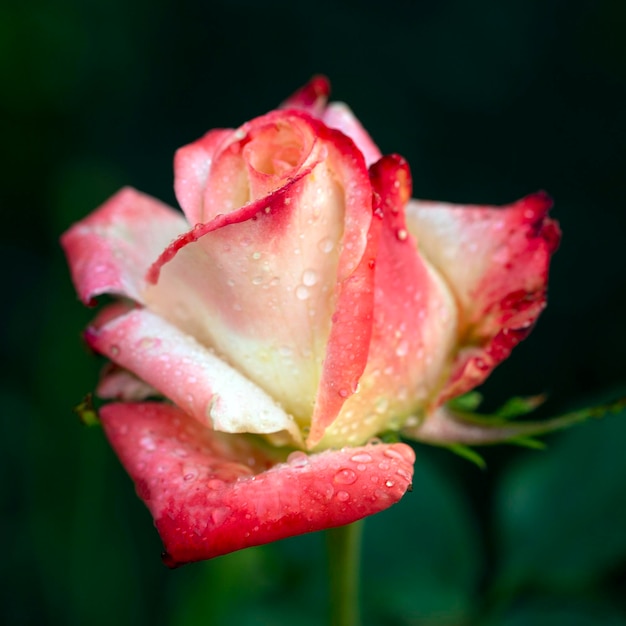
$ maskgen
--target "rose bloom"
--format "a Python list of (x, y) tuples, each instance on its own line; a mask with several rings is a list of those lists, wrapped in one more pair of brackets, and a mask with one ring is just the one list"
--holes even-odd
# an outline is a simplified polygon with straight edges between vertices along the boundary
[(346, 524), (391, 506), (410, 488), (414, 453), (405, 443), (383, 443), (375, 436), (388, 431), (432, 443), (487, 441), (489, 437), (453, 418), (443, 403), (477, 386), (528, 332), (544, 305), (549, 260), (560, 239), (557, 225), (545, 216), (552, 202), (541, 192), (504, 207), (462, 206), (412, 200), (409, 165), (399, 155), (383, 156), (346, 105), (327, 102), (329, 82), (318, 76), (277, 109), (234, 130), (214, 130), (175, 153), (175, 193), (184, 214), (131, 188), (123, 189), (61, 237), (79, 296), (88, 305), (103, 292), (119, 298), (102, 309), (84, 335), (90, 347), (110, 360), (97, 389), (100, 397), (111, 400), (99, 412), (107, 436), (152, 514), (166, 549), (165, 562), (172, 566), (303, 533)]

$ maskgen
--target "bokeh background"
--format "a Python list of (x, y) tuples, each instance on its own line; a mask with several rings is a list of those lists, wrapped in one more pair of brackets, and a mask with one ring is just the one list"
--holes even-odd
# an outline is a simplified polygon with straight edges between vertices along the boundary
[[(0, 314), (0, 530), (0, 621), (5, 624), (122, 625), (313, 625), (326, 623), (326, 568), (322, 535), (309, 535), (169, 571), (160, 562), (161, 545), (147, 513), (98, 428), (83, 428), (71, 409), (94, 385), (100, 364), (81, 344), (80, 331), (93, 314), (77, 302), (58, 243), (59, 234), (126, 183), (173, 204), (171, 160), (174, 150), (213, 127), (237, 125), (272, 108), (316, 72), (331, 77), (334, 98), (348, 102), (385, 152), (399, 152), (411, 162), (417, 197), (476, 203), (506, 203), (540, 188), (550, 191), (565, 238), (553, 262), (549, 306), (532, 335), (491, 378), (483, 390), (489, 407), (514, 394), (549, 393), (543, 417), (598, 403), (626, 394), (626, 235), (626, 4), (621, 0), (473, 0), (410, 1), (320, 0), (316, 2), (195, 0), (6, 0), (0, 6), (0, 125), (2, 141), (0, 268), (5, 293)], [(363, 557), (364, 612), (366, 625), (491, 626), (626, 625), (626, 414), (621, 413), (548, 438), (547, 452), (504, 448), (486, 450), (487, 472), (444, 451), (418, 445), (414, 489), (398, 506), (367, 521)]]

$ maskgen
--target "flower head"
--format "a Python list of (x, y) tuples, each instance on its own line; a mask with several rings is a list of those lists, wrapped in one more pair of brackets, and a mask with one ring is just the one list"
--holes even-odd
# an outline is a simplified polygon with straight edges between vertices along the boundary
[[(102, 397), (119, 400), (100, 409), (105, 432), (153, 515), (166, 547), (168, 564), (192, 561), (296, 534), (348, 523), (388, 507), (402, 497), (411, 482), (413, 453), (408, 445), (372, 442), (372, 438), (388, 429), (431, 441), (447, 439), (443, 402), (478, 385), (528, 332), (544, 305), (548, 265), (559, 238), (557, 225), (546, 217), (551, 201), (540, 193), (505, 207), (456, 206), (413, 201), (409, 165), (399, 155), (384, 156), (345, 104), (327, 103), (328, 81), (317, 76), (277, 109), (234, 130), (214, 130), (177, 152), (174, 163), (176, 195), (184, 215), (133, 189), (124, 189), (64, 234), (62, 240), (80, 298), (87, 304), (104, 292), (120, 298), (103, 309), (85, 333), (88, 344), (115, 364), (105, 370), (98, 391)], [(148, 396), (161, 396), (170, 402), (145, 402)]]

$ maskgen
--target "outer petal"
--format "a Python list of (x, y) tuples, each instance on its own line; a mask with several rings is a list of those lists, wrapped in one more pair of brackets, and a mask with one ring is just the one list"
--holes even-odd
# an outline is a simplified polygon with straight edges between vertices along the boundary
[[(315, 402), (319, 413), (334, 416), (347, 396), (352, 393), (365, 364), (371, 319), (364, 330), (357, 322), (350, 324), (352, 361), (348, 352), (326, 360), (328, 339), (342, 320), (331, 316), (346, 298), (353, 301), (359, 316), (371, 313), (373, 275), (362, 262), (368, 248), (368, 235), (372, 222), (370, 186), (362, 156), (345, 136), (298, 112), (276, 112), (249, 124), (259, 133), (288, 123), (296, 128), (292, 136), (311, 135), (302, 141), (309, 151), (307, 158), (294, 154), (298, 167), (285, 174), (281, 187), (276, 180), (270, 184), (275, 190), (234, 211), (227, 212), (180, 238), (153, 267), (151, 277), (156, 283), (147, 296), (149, 306), (206, 345), (210, 345), (275, 398), (305, 427), (309, 423)], [(248, 155), (247, 164), (254, 162), (254, 155)], [(254, 179), (252, 187), (265, 185)], [(330, 394), (324, 385), (334, 387)], [(332, 369), (333, 377), (323, 373)]]
[(177, 199), (187, 218), (189, 224), (194, 225), (208, 220), (213, 216), (205, 215), (204, 206), (204, 194), (207, 178), (216, 154), (230, 138), (234, 136), (235, 131), (228, 129), (217, 129), (210, 131), (199, 140), (177, 150), (174, 160), (175, 182), (174, 186)]
[(558, 244), (560, 233), (555, 222), (546, 217), (552, 203), (545, 193), (537, 193), (506, 207), (458, 206), (416, 201), (410, 202), (407, 211), (407, 227), (418, 239), (421, 252), (445, 278), (457, 298), (460, 308), (459, 349), (450, 378), (439, 398), (440, 402), (465, 392), (484, 381), (495, 366), (510, 354), (513, 347), (530, 332), (531, 327), (544, 307), (549, 261)]
[(318, 118), (323, 114), (330, 92), (330, 83), (326, 76), (318, 75), (312, 77), (310, 81), (300, 88), (280, 105), (282, 109), (297, 109), (305, 111)]
[(376, 212), (382, 220), (382, 233), (375, 265), (376, 279), (374, 323), (367, 365), (359, 384), (359, 391), (346, 402), (340, 414), (321, 441), (320, 447), (334, 446), (346, 441), (357, 444), (388, 428), (400, 428), (408, 417), (424, 410), (441, 384), (456, 338), (456, 305), (443, 282), (418, 254), (415, 243), (405, 228), (404, 209), (411, 192), (410, 172), (403, 158), (393, 155), (382, 158), (370, 170), (376, 205)]
[(74, 283), (81, 300), (87, 304), (92, 304), (95, 297), (103, 293), (110, 293), (129, 297), (141, 303), (147, 270), (164, 248), (189, 227), (181, 214), (164, 204), (131, 188), (124, 188), (86, 218), (71, 227), (60, 239), (68, 259)]
[(412, 478), (413, 450), (404, 444), (369, 446), (308, 456), (301, 452), (293, 453), (286, 462), (280, 463), (255, 446), (251, 440), (238, 436), (227, 436), (207, 430), (176, 408), (165, 404), (148, 403), (144, 404), (109, 404), (101, 409), (101, 418), (108, 438), (136, 485), (138, 494), (150, 509), (166, 549), (165, 562), (171, 567), (295, 535), (350, 523), (389, 507), (400, 499), (409, 487)]
[(325, 109), (321, 119), (330, 127), (339, 130), (351, 138), (362, 153), (368, 167), (380, 159), (382, 155), (378, 147), (374, 142), (369, 134), (364, 128), (348, 106), (340, 102), (332, 103)]
[(287, 430), (296, 444), (299, 439), (299, 432), (293, 420), (263, 391), (195, 340), (153, 313), (145, 309), (136, 309), (101, 325), (97, 323), (86, 331), (86, 338), (91, 347), (137, 375), (203, 424), (224, 432), (274, 433)]

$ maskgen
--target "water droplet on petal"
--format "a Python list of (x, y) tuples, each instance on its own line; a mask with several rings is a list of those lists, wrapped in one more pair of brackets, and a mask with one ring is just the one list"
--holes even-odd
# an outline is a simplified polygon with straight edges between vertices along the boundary
[(297, 450), (290, 453), (287, 458), (287, 463), (288, 463), (297, 467), (302, 467), (308, 465), (309, 461), (309, 457), (304, 451)]
[(299, 285), (296, 289), (295, 292), (296, 296), (298, 299), (303, 301), (309, 298), (309, 291), (307, 287), (303, 285)]
[(342, 484), (353, 484), (357, 479), (357, 474), (353, 470), (345, 468), (337, 472), (334, 478), (335, 483)]
[(324, 238), (319, 241), (318, 246), (321, 252), (325, 253), (326, 254), (330, 253), (332, 251), (334, 247), (334, 243), (332, 239), (330, 238)]
[(183, 478), (184, 481), (188, 482), (195, 479), (196, 478), (196, 474), (192, 472), (188, 472), (190, 473), (185, 474)]
[(313, 269), (309, 269), (304, 271), (302, 277), (302, 284), (308, 287), (315, 285), (317, 283), (318, 279), (317, 273)]
[(254, 276), (251, 280), (251, 281), (253, 285), (258, 285), (262, 284), (263, 280), (263, 277), (261, 276)]
[(371, 455), (365, 452), (361, 452), (361, 453), (356, 454), (351, 457), (351, 461), (358, 463), (367, 463), (372, 462), (373, 459), (372, 459)]
[(342, 501), (340, 502), (345, 502), (350, 499), (348, 498), (350, 497), (348, 492), (344, 491), (338, 491), (336, 495), (337, 500)]
[(399, 241), (404, 241), (408, 238), (408, 233), (406, 229), (398, 229), (396, 232), (396, 236)]
[(390, 488), (394, 486), (395, 483), (393, 481), (389, 480), (388, 479), (385, 483), (386, 486)]
[(388, 448), (384, 451), (384, 455), (388, 458), (404, 461), (404, 458), (401, 453), (400, 453), (394, 449), (390, 448)]
[(112, 345), (110, 349), (110, 352), (112, 357), (116, 357), (120, 354), (120, 350), (119, 346), (115, 345)]
[(215, 490), (219, 490), (224, 488), (226, 483), (222, 480), (218, 479), (212, 479), (207, 482), (208, 489), (209, 488)]

